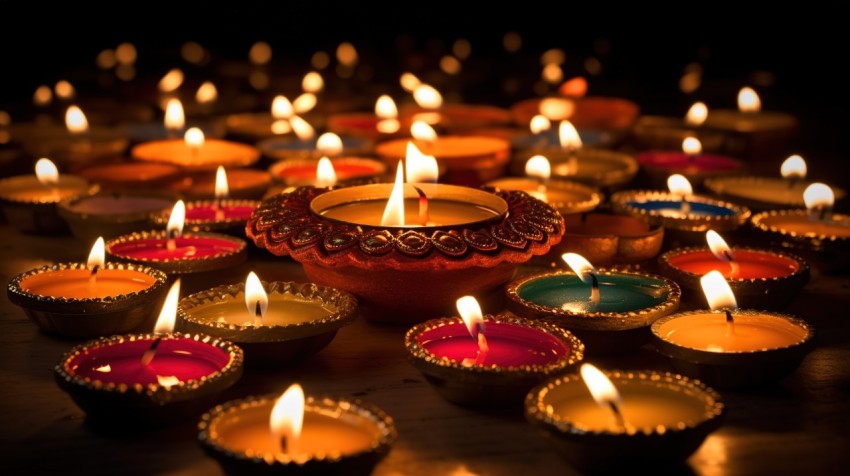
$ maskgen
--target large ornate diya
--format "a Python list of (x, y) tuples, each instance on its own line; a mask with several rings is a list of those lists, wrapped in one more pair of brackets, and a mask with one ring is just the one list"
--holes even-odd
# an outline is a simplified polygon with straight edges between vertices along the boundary
[(253, 213), (246, 228), (247, 236), (277, 256), (288, 255), (302, 264), (309, 279), (318, 284), (348, 291), (357, 296), (363, 314), (372, 319), (402, 323), (415, 322), (448, 314), (458, 297), (469, 294), (481, 296), (510, 280), (516, 268), (534, 255), (542, 255), (561, 240), (564, 230), (564, 220), (555, 209), (523, 192), (473, 188), (421, 183), (415, 186), (428, 197), (428, 220), (421, 222), (420, 198), (412, 185), (406, 185), (403, 199), (405, 214), (415, 225), (381, 226), (382, 214), (393, 184), (377, 184), (335, 189), (304, 187), (265, 200)]

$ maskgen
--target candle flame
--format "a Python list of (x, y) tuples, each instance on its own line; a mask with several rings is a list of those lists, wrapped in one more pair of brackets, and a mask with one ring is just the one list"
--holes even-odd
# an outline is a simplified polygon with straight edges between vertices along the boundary
[(164, 334), (173, 332), (176, 319), (181, 283), (178, 278), (171, 287), (167, 295), (153, 330), (153, 334)]
[(316, 183), (316, 187), (331, 187), (335, 185), (337, 181), (337, 176), (333, 165), (331, 161), (328, 157), (323, 157), (318, 161), (316, 175), (317, 178)]
[(290, 119), (294, 114), (294, 110), (291, 102), (284, 95), (277, 95), (273, 100), (271, 108), (271, 114), (276, 119)]
[(549, 160), (545, 157), (541, 155), (535, 155), (528, 160), (525, 165), (525, 172), (526, 176), (539, 178), (545, 181), (549, 179), (551, 175), (551, 166)]
[(702, 145), (699, 139), (695, 137), (686, 137), (682, 143), (682, 149), (685, 154), (693, 156), (702, 153)]
[(87, 263), (87, 267), (91, 269), (96, 267), (101, 268), (105, 265), (105, 245), (103, 237), (98, 237), (98, 238), (93, 245), (88, 256)]
[(218, 166), (216, 171), (215, 188), (215, 198), (220, 200), (228, 198), (229, 194), (229, 187), (226, 172), (223, 166)]
[(433, 87), (427, 84), (422, 83), (415, 87), (413, 91), (413, 97), (415, 102), (421, 107), (425, 109), (437, 109), (441, 107), (443, 102), (442, 95)]
[(199, 128), (193, 127), (188, 129), (184, 135), (184, 140), (187, 146), (194, 149), (197, 149), (203, 146), (205, 142), (205, 137), (203, 131)]
[(477, 300), (472, 296), (463, 296), (456, 301), (456, 307), (470, 334), (474, 339), (478, 339), (478, 334), (484, 332), (484, 320), (481, 308)]
[(183, 228), (185, 220), (185, 204), (182, 200), (178, 200), (172, 209), (166, 228), (167, 236), (169, 237), (182, 235)]
[(438, 136), (436, 132), (430, 125), (423, 121), (417, 120), (412, 123), (410, 130), (412, 137), (417, 140), (428, 142), (432, 142), (436, 141)]
[(588, 284), (592, 282), (592, 275), (597, 274), (598, 273), (591, 263), (582, 256), (575, 253), (565, 253), (561, 257), (572, 270), (584, 283)]
[(272, 48), (267, 42), (261, 41), (256, 41), (251, 47), (249, 51), (249, 61), (255, 65), (265, 65), (272, 59)]
[(107, 364), (102, 366), (101, 366), (94, 369), (96, 371), (103, 373), (109, 373), (112, 371), (111, 366), (112, 365)]
[(400, 84), (405, 91), (409, 93), (413, 93), (416, 88), (422, 84), (418, 77), (413, 74), (409, 72), (406, 72), (401, 75), (399, 80)]
[(302, 80), (302, 88), (305, 92), (310, 93), (317, 93), (321, 91), (324, 87), (324, 81), (320, 73), (315, 71), (311, 71), (304, 76)]
[(751, 113), (758, 113), (761, 109), (761, 102), (759, 97), (755, 90), (749, 87), (743, 87), (739, 92), (737, 97), (738, 107), (740, 112)]
[(702, 102), (696, 102), (691, 106), (686, 115), (685, 120), (688, 125), (696, 127), (701, 126), (705, 121), (708, 115), (708, 109), (706, 105)]
[(136, 48), (131, 42), (125, 42), (118, 45), (115, 50), (116, 60), (123, 65), (130, 65), (136, 62), (138, 54)]
[(55, 164), (50, 160), (46, 158), (40, 158), (35, 165), (35, 173), (38, 180), (43, 186), (56, 186), (59, 181), (59, 173)]
[(166, 376), (156, 375), (157, 381), (160, 386), (168, 388), (179, 384), (180, 380), (175, 376)]
[(285, 119), (281, 119), (277, 120), (275, 119), (271, 125), (271, 129), (272, 133), (276, 135), (280, 135), (288, 133), (292, 131), (292, 127), (289, 121)]
[(174, 68), (166, 73), (161, 79), (158, 84), (159, 91), (163, 93), (170, 93), (176, 91), (182, 84), (184, 80), (184, 74), (181, 69)]
[(706, 273), (700, 280), (701, 286), (708, 302), (709, 306), (712, 311), (727, 310), (732, 310), (737, 309), (737, 302), (729, 284), (721, 272), (716, 270)]
[(75, 89), (71, 83), (66, 80), (61, 80), (56, 83), (54, 88), (56, 97), (63, 100), (68, 100), (73, 98), (76, 94)]
[(349, 42), (342, 42), (337, 48), (336, 52), (337, 60), (343, 65), (349, 67), (353, 67), (358, 61), (358, 54), (354, 46)]
[(195, 96), (197, 102), (201, 104), (208, 104), (216, 101), (218, 96), (218, 92), (216, 86), (211, 81), (207, 81), (202, 83), (198, 89)]
[[(262, 320), (265, 316), (268, 310), (269, 302), (267, 294), (259, 278), (255, 272), (251, 271), (246, 278), (244, 290), (246, 308), (249, 314), (254, 320), (255, 325), (261, 324)], [(259, 307), (259, 316), (255, 315)]]
[(791, 178), (804, 179), (807, 174), (807, 166), (805, 160), (799, 155), (792, 155), (785, 160), (781, 165), (781, 174), (783, 178)]
[(408, 183), (435, 183), (438, 179), (439, 174), (438, 165), (435, 157), (423, 154), (413, 142), (408, 142), (407, 145), (405, 161), (406, 177)]
[(404, 167), (400, 160), (397, 169), (396, 178), (388, 201), (382, 216), (381, 226), (403, 226), (405, 222), (404, 195)]
[(77, 105), (72, 105), (66, 110), (65, 119), (67, 130), (72, 134), (76, 135), (86, 133), (89, 129), (89, 125), (86, 117), (82, 110)]
[(292, 128), (298, 138), (303, 141), (307, 141), (313, 138), (315, 134), (314, 128), (305, 120), (299, 116), (292, 116), (289, 121)]
[(554, 63), (549, 63), (544, 65), (541, 74), (541, 78), (546, 82), (552, 84), (556, 84), (562, 81), (564, 75), (562, 67), (558, 64)]
[(376, 116), (382, 119), (395, 119), (398, 115), (398, 110), (396, 105), (392, 98), (388, 95), (381, 95), (377, 100), (375, 106), (375, 112)]
[(164, 125), (167, 130), (177, 131), (182, 130), (185, 126), (185, 118), (184, 109), (180, 100), (175, 98), (168, 100), (164, 118)]
[(706, 240), (709, 248), (715, 257), (724, 262), (730, 262), (734, 257), (731, 248), (719, 234), (713, 230), (708, 230), (706, 233)]
[(680, 174), (673, 174), (668, 177), (667, 182), (668, 188), (671, 194), (681, 199), (693, 195), (693, 189), (687, 178)]
[(588, 88), (588, 81), (583, 77), (579, 76), (566, 81), (559, 87), (559, 93), (565, 96), (577, 98), (583, 97), (587, 94)]
[(573, 151), (579, 150), (583, 145), (577, 130), (571, 122), (567, 120), (562, 120), (559, 125), (559, 141), (562, 149)]
[(300, 95), (292, 102), (292, 106), (295, 113), (301, 114), (306, 113), (310, 111), (316, 106), (317, 102), (317, 97), (315, 94), (307, 92)]
[(529, 127), (532, 134), (538, 134), (551, 128), (551, 121), (544, 115), (539, 114), (534, 116), (533, 116), (530, 122)]
[(803, 196), (806, 207), (810, 210), (818, 208), (828, 208), (833, 206), (834, 202), (834, 192), (828, 185), (821, 183), (813, 183), (804, 190)]
[(50, 87), (45, 85), (43, 85), (38, 87), (35, 91), (33, 95), (33, 103), (38, 106), (44, 106), (49, 105), (52, 101), (53, 97), (53, 93)]
[(269, 425), (271, 433), (271, 437), (277, 442), (285, 441), (285, 447), (281, 448), (285, 453), (294, 454), (301, 434), (303, 424), (305, 404), (305, 397), (302, 387), (298, 384), (292, 384), (277, 400), (271, 411)]
[(565, 98), (545, 98), (540, 101), (538, 108), (539, 113), (551, 120), (565, 120), (572, 116), (575, 110), (575, 105), (573, 101)]
[(331, 132), (327, 132), (318, 137), (316, 145), (317, 150), (324, 155), (331, 156), (337, 156), (342, 154), (343, 150), (343, 143), (340, 137), (336, 134)]
[(622, 397), (610, 379), (601, 371), (596, 367), (591, 364), (586, 363), (581, 366), (580, 371), (581, 377), (591, 394), (595, 402), (600, 406), (607, 409), (611, 407), (612, 404), (617, 405), (622, 405)]

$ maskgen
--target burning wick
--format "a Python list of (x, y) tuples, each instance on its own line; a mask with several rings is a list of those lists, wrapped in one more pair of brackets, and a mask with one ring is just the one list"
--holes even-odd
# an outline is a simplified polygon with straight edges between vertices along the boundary
[(156, 354), (159, 345), (162, 339), (161, 337), (157, 337), (152, 344), (149, 349), (146, 350), (141, 359), (141, 364), (144, 366), (148, 366), (153, 360)]
[(600, 304), (600, 296), (599, 285), (597, 275), (597, 270), (581, 255), (574, 253), (565, 253), (561, 257), (583, 283), (591, 282), (591, 302), (595, 305)]
[(214, 203), (215, 219), (217, 221), (224, 220), (225, 216), (222, 203), (229, 195), (229, 189), (226, 172), (223, 166), (218, 166), (216, 171), (215, 188), (215, 199)]
[(478, 345), (478, 352), (475, 358), (466, 358), (462, 361), (462, 365), (466, 367), (478, 364), (483, 364), (485, 358), (489, 351), (489, 346), (484, 333), (484, 323), (483, 314), (479, 304), (475, 298), (471, 296), (465, 296), (458, 299), (456, 303), (457, 308), (472, 338), (476, 340)]
[(104, 265), (105, 261), (104, 241), (103, 237), (99, 237), (95, 242), (89, 254), (87, 261), (87, 265), (91, 270), (89, 281), (89, 287), (93, 288), (96, 284), (97, 278), (97, 274)]
[(180, 236), (180, 231), (176, 229), (168, 230), (167, 237), (167, 241), (166, 245), (168, 250), (172, 251), (176, 249), (176, 238)]
[(730, 276), (733, 276), (737, 274), (739, 270), (739, 265), (734, 259), (729, 250), (725, 250), (721, 253), (726, 257), (726, 261), (730, 264)]
[(592, 273), (588, 273), (590, 276), (592, 282), (591, 287), (592, 285), (591, 296), (591, 300), (593, 303), (598, 305), (600, 301), (599, 288), (598, 279), (596, 275)]
[(422, 226), (427, 226), (430, 220), (429, 213), (429, 201), (424, 191), (420, 188), (414, 185), (413, 186), (419, 196), (418, 204), (419, 206), (419, 221)]
[(262, 325), (262, 305), (260, 300), (258, 299), (256, 302), (254, 313), (254, 317), (253, 326), (258, 327)]
[(157, 335), (150, 347), (146, 350), (140, 360), (143, 366), (149, 366), (157, 354), (157, 349), (161, 342), (164, 334), (173, 332), (177, 311), (181, 284), (178, 278), (172, 286), (167, 295), (153, 330), (153, 333)]
[(712, 312), (716, 312), (721, 311), (725, 313), (726, 323), (726, 337), (734, 336), (735, 332), (734, 320), (732, 314), (737, 308), (737, 302), (729, 284), (726, 279), (720, 272), (715, 270), (707, 273), (700, 278), (700, 283), (709, 305)]
[(621, 410), (622, 398), (614, 385), (608, 377), (596, 367), (590, 364), (583, 364), (580, 369), (580, 374), (582, 379), (590, 392), (592, 397), (600, 407), (609, 408), (614, 418), (616, 428), (626, 430), (627, 424)]
[(178, 200), (172, 209), (166, 228), (166, 248), (170, 251), (176, 250), (176, 238), (180, 237), (185, 219), (185, 204), (182, 200)]
[(687, 199), (689, 195), (693, 195), (693, 189), (687, 178), (680, 174), (674, 174), (669, 176), (667, 182), (668, 188), (671, 194), (679, 197), (681, 201), (680, 208), (681, 214), (686, 215), (690, 214), (691, 208)]
[(832, 207), (834, 203), (834, 193), (830, 187), (822, 183), (813, 183), (804, 190), (803, 196), (806, 207), (809, 211), (810, 217), (815, 216), (818, 221), (825, 222), (829, 220)]
[(89, 279), (89, 286), (93, 288), (96, 284), (97, 278), (97, 274), (100, 268), (100, 265), (94, 265), (91, 270), (91, 271)]
[(731, 336), (735, 334), (734, 317), (733, 319), (732, 310), (728, 308), (724, 308), (723, 310), (726, 316), (726, 335)]

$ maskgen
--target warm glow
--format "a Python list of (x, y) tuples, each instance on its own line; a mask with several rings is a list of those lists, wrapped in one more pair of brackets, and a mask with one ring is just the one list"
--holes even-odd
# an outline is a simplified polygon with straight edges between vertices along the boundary
[(293, 130), (298, 138), (303, 141), (311, 140), (315, 136), (315, 131), (313, 127), (305, 120), (299, 116), (293, 116), (290, 120), (290, 124)]
[(699, 139), (695, 137), (686, 137), (682, 143), (682, 149), (684, 153), (691, 156), (700, 154), (702, 151), (702, 145)]
[(188, 147), (197, 149), (203, 146), (205, 142), (205, 137), (203, 131), (199, 128), (193, 127), (188, 129), (184, 135), (184, 141)]
[(546, 51), (541, 55), (540, 60), (541, 65), (553, 64), (562, 65), (566, 60), (566, 53), (561, 49), (557, 48), (553, 48)]
[(297, 384), (292, 384), (277, 400), (271, 412), (269, 425), (272, 438), (277, 442), (286, 442), (281, 449), (284, 453), (293, 454), (297, 452), (296, 448), (301, 434), (304, 416), (305, 398), (303, 390), (301, 386)]
[(596, 403), (602, 407), (608, 409), (613, 404), (618, 405), (622, 405), (622, 400), (621, 396), (614, 385), (608, 377), (596, 367), (590, 364), (582, 364), (580, 371), (581, 377), (591, 394)]
[(323, 157), (318, 161), (316, 173), (316, 187), (331, 187), (335, 185), (337, 181), (336, 173), (333, 165), (330, 159), (326, 157)]
[(171, 287), (164, 302), (159, 315), (156, 321), (153, 332), (155, 334), (164, 334), (173, 332), (176, 319), (181, 283), (178, 278)]
[(436, 132), (430, 125), (423, 121), (417, 120), (412, 123), (410, 130), (411, 135), (414, 139), (427, 142), (432, 142), (436, 141), (438, 136)]
[(401, 75), (399, 80), (400, 84), (405, 91), (409, 93), (413, 93), (416, 88), (422, 84), (418, 77), (411, 73), (406, 72)]
[(471, 44), (467, 39), (463, 38), (459, 38), (454, 42), (452, 47), (452, 51), (459, 59), (464, 60), (468, 58), (471, 54), (472, 49)]
[(757, 93), (751, 87), (744, 87), (739, 91), (737, 99), (739, 111), (749, 113), (755, 113), (760, 111), (761, 107), (761, 102)]
[(453, 56), (450, 55), (446, 55), (441, 58), (440, 63), (440, 68), (447, 74), (452, 75), (456, 75), (460, 73), (462, 68), (461, 62)]
[(324, 51), (318, 51), (312, 55), (311, 59), (311, 63), (315, 68), (320, 69), (324, 69), (328, 67), (330, 63), (330, 58), (329, 54)]
[(166, 107), (164, 122), (165, 127), (167, 130), (176, 131), (182, 130), (185, 126), (185, 118), (184, 109), (180, 100), (175, 98), (169, 100)]
[(223, 166), (218, 166), (216, 173), (215, 184), (215, 199), (224, 199), (228, 198), (229, 194), (229, 189), (227, 177), (225, 170)]
[(179, 236), (182, 234), (185, 218), (185, 204), (182, 200), (178, 200), (175, 204), (170, 214), (166, 229), (168, 237)]
[(549, 63), (544, 66), (541, 73), (541, 78), (545, 81), (551, 84), (555, 84), (561, 82), (563, 79), (563, 71), (560, 65), (553, 63)]
[(56, 97), (63, 100), (67, 100), (72, 99), (75, 95), (75, 89), (71, 83), (65, 80), (61, 80), (56, 83), (54, 88), (55, 90)]
[(709, 248), (716, 258), (717, 257), (720, 261), (728, 262), (732, 260), (734, 256), (731, 249), (722, 237), (718, 233), (713, 230), (706, 231), (706, 240)]
[(46, 158), (40, 158), (35, 165), (35, 173), (38, 180), (43, 186), (54, 186), (58, 184), (59, 180), (59, 173), (55, 164), (50, 160)]
[(179, 69), (176, 68), (171, 70), (163, 76), (159, 82), (158, 87), (159, 91), (165, 93), (170, 93), (176, 91), (182, 84), (184, 80), (184, 73)]
[(271, 108), (271, 112), (272, 116), (276, 119), (287, 119), (291, 118), (294, 114), (294, 110), (292, 105), (290, 101), (286, 97), (282, 95), (277, 95), (273, 100)]
[(522, 39), (519, 33), (513, 31), (509, 31), (504, 35), (502, 40), (503, 46), (505, 50), (511, 53), (515, 53), (521, 48), (522, 44)]
[(317, 97), (312, 93), (303, 93), (296, 98), (292, 103), (292, 106), (295, 113), (302, 114), (310, 111), (316, 106), (317, 102)]
[(472, 296), (463, 296), (456, 301), (456, 307), (470, 334), (474, 338), (478, 338), (478, 334), (484, 330), (484, 320), (481, 308), (477, 300)]
[(528, 160), (525, 165), (525, 176), (538, 178), (544, 180), (548, 180), (551, 175), (551, 166), (549, 160), (545, 157), (541, 155), (535, 155)]
[(804, 190), (803, 198), (807, 209), (828, 208), (833, 206), (834, 202), (834, 194), (831, 188), (825, 184), (821, 183), (813, 183)]
[(691, 185), (687, 178), (680, 174), (673, 174), (668, 177), (667, 183), (670, 193), (675, 196), (682, 198), (693, 195), (693, 190)]
[[(246, 278), (244, 291), (246, 307), (251, 317), (255, 319), (259, 318), (261, 320), (266, 314), (268, 308), (269, 302), (267, 294), (259, 278), (255, 272), (251, 271)], [(257, 315), (257, 309), (259, 306), (259, 315)]]
[(71, 134), (82, 134), (88, 132), (89, 126), (86, 116), (78, 106), (72, 105), (66, 110), (65, 119), (66, 127)]
[(529, 127), (532, 134), (538, 134), (551, 128), (551, 121), (545, 116), (539, 114), (534, 116), (533, 116), (530, 122)]
[(317, 72), (311, 71), (304, 76), (302, 80), (302, 88), (305, 92), (312, 93), (317, 93), (321, 91), (324, 87), (324, 81), (321, 75)]
[(270, 45), (263, 41), (258, 41), (252, 45), (249, 51), (249, 58), (250, 62), (256, 65), (265, 65), (272, 59), (272, 49)]
[(88, 256), (87, 263), (87, 267), (90, 268), (98, 267), (101, 268), (105, 265), (105, 245), (103, 237), (98, 237), (98, 238), (93, 245)]
[(53, 97), (53, 93), (50, 87), (45, 85), (42, 85), (37, 88), (34, 93), (33, 97), (33, 101), (35, 105), (40, 106), (45, 106), (51, 103)]
[(588, 86), (587, 80), (582, 77), (575, 77), (563, 83), (559, 88), (559, 92), (561, 95), (578, 98), (583, 97), (587, 94)]
[(805, 160), (799, 155), (792, 155), (785, 160), (781, 165), (781, 174), (783, 178), (791, 178), (804, 179), (807, 174), (807, 166)]
[(583, 144), (577, 130), (571, 122), (566, 120), (559, 123), (559, 141), (562, 149), (573, 151), (580, 149)]
[(564, 253), (562, 258), (575, 274), (585, 283), (591, 283), (592, 279), (591, 275), (597, 274), (597, 271), (590, 262), (580, 255), (575, 253)]
[(156, 375), (157, 381), (158, 384), (163, 387), (171, 387), (179, 384), (180, 380), (175, 376), (166, 376)]
[(398, 115), (398, 110), (396, 104), (390, 96), (386, 95), (381, 95), (377, 100), (375, 106), (375, 112), (376, 116), (382, 119), (395, 119)]
[(694, 127), (701, 126), (705, 121), (708, 115), (708, 109), (706, 105), (702, 102), (696, 102), (691, 106), (686, 115), (685, 119), (687, 124)]
[(336, 133), (328, 132), (319, 136), (316, 143), (316, 149), (324, 155), (331, 156), (337, 156), (342, 154), (343, 150), (343, 143), (340, 137)]
[(421, 107), (427, 109), (437, 109), (441, 107), (443, 102), (442, 95), (432, 86), (423, 83), (416, 86), (413, 92), (414, 101)]
[(406, 177), (408, 183), (435, 183), (438, 179), (439, 172), (436, 158), (432, 156), (424, 155), (416, 146), (413, 142), (408, 142), (407, 145), (405, 161)]
[(125, 42), (118, 45), (115, 51), (116, 58), (118, 62), (124, 65), (130, 65), (136, 62), (137, 58), (137, 50), (133, 43)]
[(193, 41), (185, 42), (181, 47), (181, 55), (183, 59), (192, 64), (202, 64), (206, 54), (203, 46), (198, 43)]
[(700, 283), (710, 308), (712, 311), (737, 309), (737, 302), (729, 284), (721, 272), (714, 270), (706, 274), (700, 278)]
[(337, 47), (336, 54), (337, 59), (341, 64), (349, 67), (353, 66), (357, 63), (358, 59), (358, 54), (355, 48), (351, 43), (347, 42), (343, 42)]
[(561, 98), (543, 98), (539, 105), (539, 113), (552, 120), (563, 120), (572, 116), (574, 112), (575, 108), (574, 102), (570, 100)]
[(382, 216), (381, 226), (403, 226), (405, 222), (404, 195), (404, 167), (400, 160), (397, 169), (396, 178), (388, 201)]
[(201, 104), (207, 104), (216, 101), (218, 96), (218, 92), (216, 87), (211, 81), (207, 81), (203, 83), (198, 89), (195, 96), (197, 102)]

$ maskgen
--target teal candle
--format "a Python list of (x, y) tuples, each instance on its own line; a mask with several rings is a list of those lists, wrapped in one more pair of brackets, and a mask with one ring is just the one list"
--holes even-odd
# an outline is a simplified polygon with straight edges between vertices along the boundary
[(595, 305), (591, 300), (591, 285), (583, 282), (576, 275), (564, 274), (555, 275), (546, 275), (527, 281), (517, 289), (517, 294), (522, 299), (547, 308), (558, 309), (576, 314), (593, 312), (612, 313), (624, 313), (659, 306), (668, 299), (669, 287), (665, 281), (648, 276), (628, 274), (598, 274), (600, 302)]

